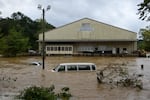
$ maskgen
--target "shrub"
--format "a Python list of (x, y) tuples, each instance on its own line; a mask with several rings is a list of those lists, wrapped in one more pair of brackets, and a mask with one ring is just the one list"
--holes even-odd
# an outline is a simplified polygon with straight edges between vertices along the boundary
[(57, 95), (54, 91), (55, 88), (53, 84), (52, 86), (48, 88), (44, 87), (38, 87), (36, 86), (30, 87), (26, 89), (25, 89), (22, 91), (20, 93), (17, 97), (18, 99), (25, 100), (58, 100), (58, 98), (61, 100), (70, 100), (68, 99), (72, 96), (71, 95), (69, 92), (69, 88), (67, 87), (65, 87), (60, 90), (63, 90), (59, 93)]

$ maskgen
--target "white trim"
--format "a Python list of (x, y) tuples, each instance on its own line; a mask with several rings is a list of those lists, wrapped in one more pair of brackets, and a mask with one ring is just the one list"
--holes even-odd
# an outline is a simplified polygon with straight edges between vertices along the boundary
[(73, 46), (71, 45), (47, 45), (46, 48), (46, 54), (50, 55), (53, 54), (73, 54)]

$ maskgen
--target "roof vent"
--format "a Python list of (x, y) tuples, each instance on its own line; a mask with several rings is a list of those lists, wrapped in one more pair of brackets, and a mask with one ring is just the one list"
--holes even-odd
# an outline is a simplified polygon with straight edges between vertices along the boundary
[(92, 31), (92, 28), (90, 23), (82, 23), (81, 28), (80, 26), (80, 31)]

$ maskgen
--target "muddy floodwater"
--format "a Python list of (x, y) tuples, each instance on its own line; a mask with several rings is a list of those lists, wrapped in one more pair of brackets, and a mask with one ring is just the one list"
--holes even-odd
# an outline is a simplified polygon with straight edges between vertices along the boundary
[[(59, 92), (61, 88), (66, 86), (70, 88), (70, 91), (73, 96), (72, 100), (150, 100), (150, 58), (146, 58), (126, 57), (77, 57), (65, 56), (63, 57), (46, 57), (45, 62), (45, 70), (42, 70), (42, 66), (38, 66), (30, 65), (31, 62), (36, 61), (42, 61), (41, 57), (27, 57), (5, 58), (0, 58), (0, 100), (14, 100), (13, 97), (17, 94), (18, 94), (20, 90), (23, 90), (24, 88), (36, 85), (37, 86), (43, 86), (48, 87), (54, 84), (56, 89), (55, 88), (55, 92)], [(129, 70), (130, 71), (134, 73), (135, 72), (143, 73), (144, 74), (143, 81), (143, 90), (139, 90), (135, 88), (127, 88), (119, 87), (111, 88), (111, 86), (98, 83), (96, 77), (96, 73), (95, 71), (91, 72), (89, 71), (73, 72), (51, 72), (51, 71), (54, 67), (60, 63), (65, 63), (68, 62), (89, 62), (94, 63), (97, 65), (97, 69), (100, 69), (107, 66), (111, 64), (125, 65)], [(141, 70), (140, 66), (143, 64), (145, 69)]]

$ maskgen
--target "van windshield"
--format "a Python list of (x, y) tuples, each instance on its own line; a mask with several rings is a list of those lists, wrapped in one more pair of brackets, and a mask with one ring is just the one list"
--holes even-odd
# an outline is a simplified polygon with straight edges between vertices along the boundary
[(63, 71), (65, 71), (65, 65), (60, 65), (58, 71), (58, 72)]

